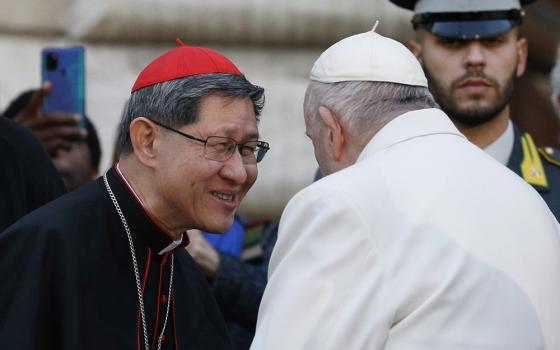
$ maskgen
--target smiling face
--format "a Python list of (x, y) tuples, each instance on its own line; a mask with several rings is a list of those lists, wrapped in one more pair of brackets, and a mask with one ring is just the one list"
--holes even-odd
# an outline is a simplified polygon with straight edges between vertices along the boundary
[[(225, 232), (231, 227), (236, 209), (257, 178), (257, 164), (243, 164), (241, 156), (237, 150), (230, 158), (222, 162), (208, 159), (204, 156), (204, 144), (162, 129), (162, 133), (157, 150), (158, 165), (155, 169), (155, 179), (159, 193), (158, 207), (165, 222), (173, 222), (175, 226), (200, 229), (211, 232)], [(251, 98), (231, 98), (214, 94), (204, 97), (201, 101), (197, 122), (178, 128), (178, 130), (204, 140), (210, 136), (222, 136), (231, 138), (240, 143), (258, 139), (257, 121)]]
[(445, 112), (456, 122), (464, 126), (477, 126), (490, 121), (505, 110), (510, 101), (513, 90), (513, 80), (524, 72), (525, 66), (527, 45), (525, 39), (517, 37), (517, 28), (503, 35), (477, 40), (463, 40), (444, 38), (422, 30), (417, 41), (411, 43), (411, 50), (420, 58), (429, 81), (429, 86), (435, 98)]

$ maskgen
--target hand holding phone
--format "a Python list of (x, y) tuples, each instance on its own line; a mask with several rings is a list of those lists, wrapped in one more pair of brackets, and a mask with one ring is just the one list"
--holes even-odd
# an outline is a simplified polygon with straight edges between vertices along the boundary
[(59, 149), (70, 149), (72, 142), (85, 140), (87, 133), (82, 129), (78, 128), (81, 120), (80, 116), (65, 112), (55, 112), (45, 113), (43, 110), (43, 103), (45, 98), (50, 94), (52, 86), (49, 82), (45, 82), (41, 86), (33, 95), (30, 101), (23, 110), (14, 117), (15, 122), (29, 129), (40, 141), (47, 152), (51, 156), (55, 156)]

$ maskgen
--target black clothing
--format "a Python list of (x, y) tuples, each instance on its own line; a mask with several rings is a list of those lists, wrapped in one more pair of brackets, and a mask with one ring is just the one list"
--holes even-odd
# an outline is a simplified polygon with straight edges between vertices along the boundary
[(227, 325), (236, 350), (248, 350), (254, 337), (259, 306), (267, 283), (268, 264), (276, 241), (279, 223), (270, 221), (262, 225), (261, 240), (262, 254), (260, 258), (253, 261), (244, 261), (225, 253), (219, 252), (220, 258), (220, 264), (216, 276), (212, 279), (211, 287), (217, 302), (226, 320)]
[[(556, 218), (560, 221), (560, 161), (556, 159), (560, 156), (560, 152), (549, 147), (537, 149), (532, 140), (529, 134), (521, 132), (517, 127), (514, 127), (514, 146), (507, 167), (523, 178), (537, 190), (543, 198)], [(530, 171), (522, 172), (522, 165), (525, 161)], [(522, 147), (525, 142), (526, 148)]]
[[(143, 331), (130, 247), (126, 232), (105, 187), (101, 177), (27, 215), (0, 235), (0, 335), (0, 349), (144, 349)], [(169, 253), (157, 254), (173, 241), (153, 222), (116, 171), (112, 168), (107, 175), (109, 183), (129, 225), (138, 262), (139, 274), (143, 290), (147, 327), (151, 349), (156, 343), (156, 334), (160, 334), (165, 319), (172, 257), (174, 256), (174, 272), (171, 306), (161, 349), (231, 349), (231, 343), (225, 324), (205, 278), (187, 252), (180, 247)], [(188, 244), (188, 238), (184, 234), (183, 242)]]
[(15, 222), (24, 215), (54, 199), (66, 192), (64, 185), (53, 164), (37, 139), (26, 129), (5, 118), (0, 116), (0, 183), (4, 184), (0, 187), (0, 232)]

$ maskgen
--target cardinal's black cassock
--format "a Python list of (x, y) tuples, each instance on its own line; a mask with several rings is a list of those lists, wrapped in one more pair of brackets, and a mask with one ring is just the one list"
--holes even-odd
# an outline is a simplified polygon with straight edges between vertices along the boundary
[[(224, 321), (209, 289), (207, 281), (193, 260), (183, 248), (189, 241), (185, 233), (180, 244), (172, 240), (142, 206), (118, 170), (114, 167), (106, 175), (107, 183), (102, 177), (30, 213), (0, 235), (0, 349), (144, 349), (147, 341), (150, 349), (156, 349), (161, 338), (161, 349), (229, 349), (231, 345)], [(138, 289), (140, 288), (145, 311), (141, 310)], [(134, 252), (136, 263), (131, 259)], [(123, 222), (128, 226), (129, 236)], [(122, 216), (116, 211), (119, 206)]]

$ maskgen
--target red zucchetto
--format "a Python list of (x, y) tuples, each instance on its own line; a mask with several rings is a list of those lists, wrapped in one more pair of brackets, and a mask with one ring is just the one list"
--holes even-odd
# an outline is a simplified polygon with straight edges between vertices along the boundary
[(132, 88), (132, 93), (144, 87), (163, 82), (194, 75), (218, 73), (226, 73), (238, 75), (241, 73), (234, 63), (222, 54), (210, 49), (201, 47), (187, 46), (178, 41), (182, 46), (171, 50), (158, 57), (146, 66), (140, 74)]

